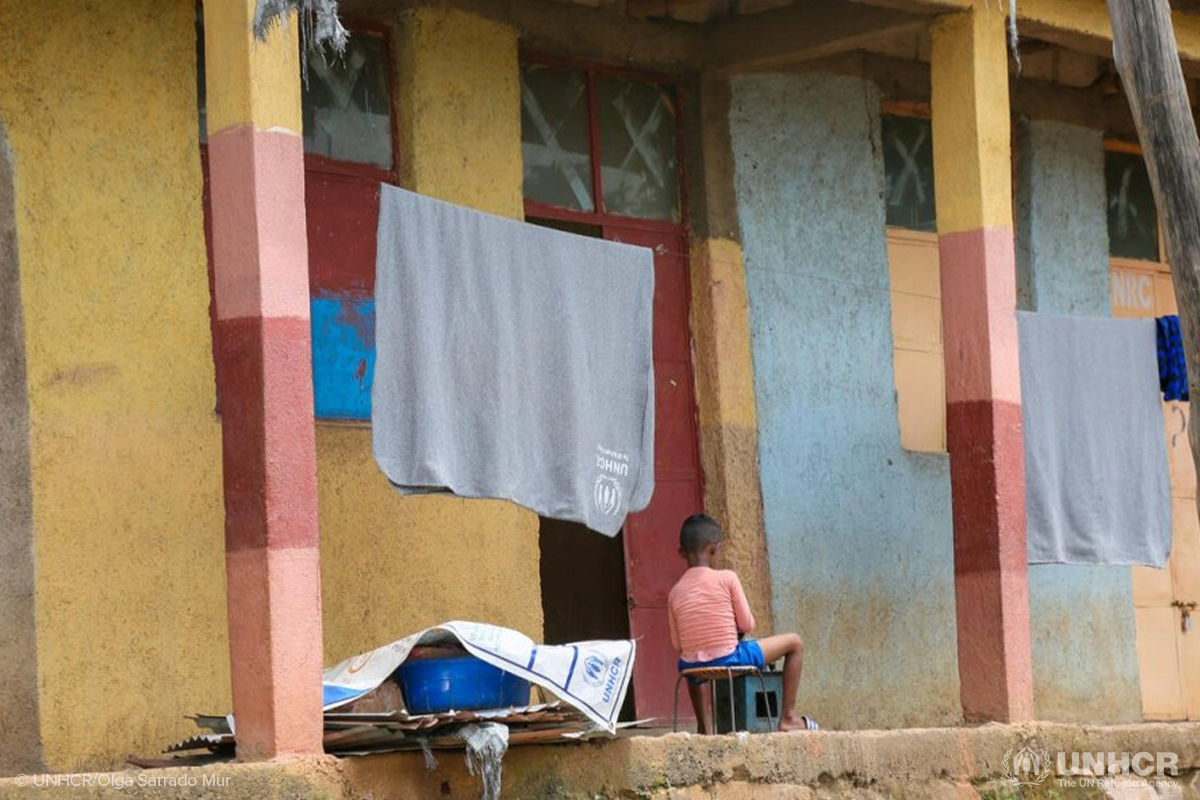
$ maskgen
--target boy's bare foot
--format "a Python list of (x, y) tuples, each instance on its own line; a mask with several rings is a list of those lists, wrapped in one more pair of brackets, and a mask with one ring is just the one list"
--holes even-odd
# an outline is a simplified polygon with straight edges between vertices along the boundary
[(791, 731), (802, 731), (817, 730), (818, 726), (814, 721), (805, 716), (795, 717), (790, 715), (783, 718), (779, 721), (779, 730), (784, 732)]

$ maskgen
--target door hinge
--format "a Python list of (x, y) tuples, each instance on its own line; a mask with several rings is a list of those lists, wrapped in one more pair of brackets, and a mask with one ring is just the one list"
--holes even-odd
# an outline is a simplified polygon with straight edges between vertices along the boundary
[(1191, 630), (1193, 623), (1191, 614), (1197, 608), (1197, 601), (1185, 602), (1176, 600), (1171, 602), (1171, 607), (1180, 609), (1181, 617), (1181, 631), (1186, 634)]

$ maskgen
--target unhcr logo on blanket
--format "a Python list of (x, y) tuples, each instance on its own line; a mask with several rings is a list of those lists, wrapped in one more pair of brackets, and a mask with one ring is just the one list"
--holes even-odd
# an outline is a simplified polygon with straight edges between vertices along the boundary
[(1052, 762), (1048, 752), (1044, 750), (1036, 751), (1026, 745), (1015, 752), (1011, 749), (1006, 752), (1003, 761), (1003, 771), (1006, 779), (1015, 786), (1030, 786), (1039, 785), (1051, 774)]
[(622, 496), (621, 487), (618, 481), (606, 475), (599, 475), (596, 480), (594, 487), (594, 500), (598, 509), (601, 513), (609, 516), (616, 515), (620, 508)]
[(600, 470), (593, 487), (595, 505), (602, 514), (613, 517), (620, 511), (623, 498), (621, 484), (616, 478), (629, 476), (630, 460), (628, 454), (610, 449), (601, 445), (597, 445), (596, 467)]

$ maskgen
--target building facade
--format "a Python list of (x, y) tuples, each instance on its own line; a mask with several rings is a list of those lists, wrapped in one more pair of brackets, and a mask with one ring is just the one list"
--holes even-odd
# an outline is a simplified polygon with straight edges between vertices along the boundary
[[(665, 593), (682, 568), (674, 552), (679, 520), (705, 508), (727, 527), (727, 561), (746, 585), (761, 632), (798, 630), (808, 646), (801, 705), (830, 728), (957, 725), (965, 720), (1114, 722), (1194, 718), (1200, 711), (1200, 650), (1181, 624), (1200, 569), (1186, 403), (1165, 407), (1177, 540), (1168, 569), (1024, 565), (1024, 494), (1014, 310), (1146, 316), (1171, 312), (1175, 302), (1137, 139), (1110, 60), (1104, 0), (1021, 0), (1019, 69), (999, 7), (982, 1), (544, 0), (537, 2), (342, 0), (351, 40), (345, 58), (301, 62), (295, 24), (252, 38), (253, 0), (0, 3), (0, 674), (0, 770), (107, 768), (188, 734), (186, 714), (242, 709), (249, 758), (313, 750), (316, 669), (445, 619), (471, 619), (509, 626), (545, 642), (634, 635), (642, 641), (630, 715), (669, 714), (673, 661), (665, 635)], [(380, 181), (532, 223), (654, 248), (658, 428), (655, 500), (612, 541), (501, 501), (396, 495), (369, 453), (375, 226)], [(1188, 74), (1200, 53), (1200, 18), (1181, 8), (1175, 26)]]

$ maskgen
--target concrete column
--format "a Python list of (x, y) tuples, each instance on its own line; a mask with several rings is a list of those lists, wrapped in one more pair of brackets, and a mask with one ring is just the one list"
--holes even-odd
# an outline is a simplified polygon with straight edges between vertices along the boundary
[(205, 0), (205, 32), (208, 98), (208, 140), (211, 183), (219, 391), (222, 416), (227, 585), (232, 689), (240, 759), (322, 753), (321, 700), (322, 641), (303, 157), (297, 22), (275, 27), (266, 43), (253, 40), (251, 28), (255, 0)]
[(1016, 319), (1016, 286), (1012, 208), (1010, 125), (1005, 17), (1002, 10), (980, 4), (970, 10), (941, 17), (932, 25), (932, 109), (945, 353), (948, 447), (951, 461), (959, 670), (964, 718), (971, 720), (1023, 721), (1033, 717), (1025, 522), (1023, 441)]

